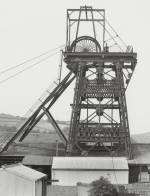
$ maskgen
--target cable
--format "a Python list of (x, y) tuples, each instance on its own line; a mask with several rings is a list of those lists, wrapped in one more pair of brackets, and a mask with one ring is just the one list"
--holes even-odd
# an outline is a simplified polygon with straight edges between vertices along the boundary
[(55, 55), (60, 52), (58, 51), (54, 53), (55, 54), (50, 55), (47, 57), (43, 59), (42, 59), (39, 61), (33, 64), (18, 72), (12, 75), (5, 79), (0, 81), (0, 85), (1, 84), (9, 80), (10, 79), (15, 77), (25, 71), (29, 69), (30, 69), (36, 65), (41, 63), (42, 62)]
[[(115, 35), (116, 39), (118, 37), (122, 43), (123, 43), (126, 48), (127, 46), (127, 45), (124, 41), (118, 34), (115, 30), (110, 24), (108, 20), (105, 18), (105, 20), (107, 24), (112, 30), (115, 34), (116, 36)], [(114, 38), (111, 34), (106, 28), (105, 26), (105, 29), (108, 34), (111, 38), (112, 40), (113, 38), (113, 41), (117, 44), (119, 48), (123, 51), (119, 44), (118, 44)], [(99, 11), (98, 13), (102, 16), (103, 16)], [(103, 26), (100, 22), (99, 23)]]
[(32, 58), (26, 60), (21, 63), (18, 64), (14, 66), (8, 68), (0, 72), (0, 76), (1, 75), (9, 71), (14, 69), (27, 63), (41, 57), (56, 50), (61, 48), (65, 46), (64, 44), (62, 45), (60, 45), (60, 46), (45, 52), (39, 55)]
[[(106, 28), (105, 26), (105, 31), (111, 38), (114, 42), (115, 44), (113, 45), (117, 45), (119, 49), (123, 52), (123, 50), (120, 45), (119, 45), (115, 39), (111, 34)], [(104, 25), (100, 22), (98, 22), (100, 25), (104, 27)]]
[(109, 22), (106, 18), (105, 20), (109, 27), (113, 30), (117, 37), (119, 37), (119, 38), (124, 45), (126, 48), (127, 46), (127, 45), (122, 38), (118, 35), (116, 31), (112, 26), (112, 24), (111, 26)]

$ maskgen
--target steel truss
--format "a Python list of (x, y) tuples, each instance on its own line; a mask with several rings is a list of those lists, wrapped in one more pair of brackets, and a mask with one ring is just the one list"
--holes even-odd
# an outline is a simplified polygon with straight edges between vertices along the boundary
[(26, 120), (17, 130), (17, 131), (10, 140), (7, 141), (1, 150), (1, 152), (2, 152), (8, 148), (16, 139), (19, 139), (19, 141), (22, 141), (30, 132), (43, 117), (45, 114), (57, 133), (60, 137), (65, 146), (66, 146), (67, 142), (67, 139), (59, 127), (57, 123), (54, 119), (52, 115), (49, 110), (66, 89), (71, 83), (74, 80), (75, 76), (71, 71), (67, 74), (67, 75), (56, 87), (49, 95), (41, 104), (35, 112), (28, 118)]
[[(130, 72), (130, 76), (132, 75), (136, 62), (135, 53), (133, 53), (129, 64), (128, 58), (123, 60), (120, 58), (118, 53), (118, 60), (108, 60), (107, 57), (100, 58), (102, 54), (96, 56), (99, 57), (93, 61), (87, 59), (93, 54), (82, 54), (78, 55), (79, 59), (74, 59), (71, 54), (66, 52), (64, 55), (69, 68), (76, 72), (76, 83), (74, 96), (74, 100), (72, 106), (72, 112), (70, 130), (69, 139), (67, 148), (68, 152), (74, 155), (81, 154), (87, 154), (91, 155), (96, 154), (103, 155), (124, 156), (122, 155), (131, 157), (130, 136), (127, 111), (125, 91), (130, 79), (125, 76), (125, 71)], [(126, 64), (128, 61), (128, 68), (126, 68)], [(87, 58), (84, 56), (87, 55)]]
[[(118, 34), (112, 35), (109, 32), (106, 27), (105, 10), (101, 9), (94, 9), (91, 7), (84, 6), (79, 9), (67, 9), (67, 26), (66, 47), (65, 52), (63, 52), (64, 61), (70, 71), (67, 76), (63, 79), (35, 111), (30, 117), (26, 119), (24, 124), (18, 128), (15, 134), (5, 144), (1, 150), (1, 152), (5, 150), (18, 138), (20, 142), (25, 138), (45, 114), (60, 137), (62, 141), (67, 148), (67, 152), (71, 155), (77, 155), (120, 156), (127, 156), (128, 158), (132, 158), (129, 127), (125, 92), (127, 88), (135, 68), (137, 61), (137, 55), (129, 46), (125, 52), (116, 41)], [(76, 81), (72, 111), (69, 134), (68, 140), (64, 135), (57, 123), (50, 112), (50, 110), (53, 105), (71, 83), (74, 79), (76, 77)], [(92, 28), (93, 36), (85, 35), (80, 36), (80, 27), (83, 22), (92, 23)], [(111, 46), (110, 43), (113, 45), (117, 45), (121, 51), (110, 51)], [(98, 38), (97, 29), (100, 27), (102, 28), (100, 39)], [(109, 36), (106, 41), (106, 34)], [(108, 26), (112, 28), (107, 21)], [(75, 27), (74, 31), (71, 30)], [(95, 25), (98, 24), (98, 28)]]
[[(110, 47), (108, 47), (107, 43), (110, 39), (114, 41), (114, 45), (117, 45), (117, 43), (107, 30), (106, 27), (105, 10), (101, 9), (95, 9), (86, 6), (79, 9), (67, 9), (67, 35), (66, 50), (64, 53), (64, 60), (66, 63), (68, 68), (76, 74), (76, 83), (73, 102), (70, 128), (69, 137), (67, 145), (67, 152), (72, 155), (86, 155), (126, 156), (130, 158), (132, 157), (130, 140), (130, 135), (125, 92), (126, 91), (136, 65), (137, 59), (136, 61), (137, 54), (130, 50), (122, 51), (109, 51)], [(80, 26), (82, 22), (92, 22), (93, 26), (93, 36), (79, 36)], [(95, 25), (101, 23), (102, 33), (100, 41), (97, 37), (96, 26)], [(71, 30), (76, 23), (76, 30), (71, 35)], [(107, 34), (111, 37), (106, 41), (105, 36)], [(71, 39), (74, 35), (74, 39), (71, 43)]]

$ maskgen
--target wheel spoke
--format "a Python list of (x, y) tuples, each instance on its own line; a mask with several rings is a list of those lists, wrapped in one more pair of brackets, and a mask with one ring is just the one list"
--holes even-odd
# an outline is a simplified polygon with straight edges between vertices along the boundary
[(71, 47), (72, 49), (72, 51), (79, 52), (100, 52), (101, 50), (99, 43), (93, 38), (92, 37), (84, 36), (82, 37), (77, 38), (77, 40), (73, 42)]

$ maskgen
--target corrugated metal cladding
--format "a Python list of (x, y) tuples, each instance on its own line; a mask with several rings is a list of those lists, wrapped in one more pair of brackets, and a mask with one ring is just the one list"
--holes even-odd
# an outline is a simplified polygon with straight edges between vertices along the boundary
[(19, 176), (25, 179), (31, 180), (32, 181), (36, 181), (42, 178), (46, 177), (46, 175), (42, 173), (32, 169), (21, 164), (15, 164), (13, 165), (8, 166), (1, 168), (0, 167), (0, 171), (3, 170), (4, 170), (9, 173), (13, 174), (17, 176)]
[(128, 170), (128, 163), (126, 158), (122, 157), (85, 157), (53, 157), (53, 161), (52, 168), (54, 170), (69, 170), (67, 169), (76, 170), (81, 170), (79, 169), (86, 170)]

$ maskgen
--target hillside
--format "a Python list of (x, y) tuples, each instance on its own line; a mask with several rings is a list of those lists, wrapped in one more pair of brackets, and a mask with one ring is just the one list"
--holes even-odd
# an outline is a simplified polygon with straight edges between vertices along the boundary
[(141, 134), (137, 134), (131, 135), (131, 136), (133, 140), (133, 143), (141, 143), (150, 144), (150, 132), (146, 132)]
[[(30, 142), (34, 140), (34, 138), (36, 138), (35, 140), (36, 144), (39, 141), (43, 143), (55, 142), (55, 140), (59, 139), (52, 126), (47, 120), (41, 120), (37, 125), (32, 131), (30, 135), (30, 136), (32, 135), (34, 137), (27, 137), (26, 142)], [(0, 135), (1, 135), (5, 132), (10, 132), (15, 131), (18, 126), (25, 120), (24, 118), (7, 114), (0, 114)], [(131, 135), (132, 141), (132, 143), (150, 143), (150, 132), (145, 132), (147, 133)], [(58, 124), (66, 136), (68, 135), (69, 126), (69, 122), (67, 121), (57, 121)], [(42, 141), (41, 139), (42, 138), (37, 136), (40, 136), (37, 134), (42, 134), (42, 137), (44, 137)], [(43, 134), (44, 132), (45, 134), (44, 136)]]
[[(25, 118), (19, 117), (20, 116), (15, 116), (7, 114), (0, 114), (0, 131), (12, 131), (16, 129), (17, 127), (25, 121)], [(54, 128), (52, 126), (49, 122), (48, 120), (41, 120), (36, 126), (33, 130), (35, 132), (45, 132), (47, 133), (54, 132)], [(60, 126), (62, 130), (64, 130), (69, 126), (69, 122), (67, 121), (57, 121), (58, 125)]]

